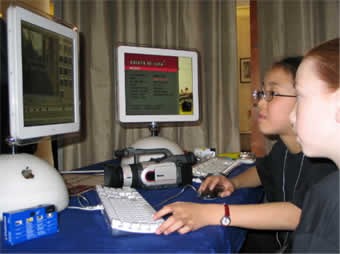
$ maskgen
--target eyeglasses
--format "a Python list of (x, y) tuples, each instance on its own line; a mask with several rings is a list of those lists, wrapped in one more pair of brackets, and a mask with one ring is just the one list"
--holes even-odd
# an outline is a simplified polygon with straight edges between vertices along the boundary
[(274, 97), (274, 96), (283, 97), (292, 97), (296, 98), (298, 96), (294, 95), (280, 94), (273, 91), (255, 90), (254, 90), (252, 94), (253, 99), (258, 102), (258, 100), (259, 102), (262, 98), (268, 102), (272, 101)]

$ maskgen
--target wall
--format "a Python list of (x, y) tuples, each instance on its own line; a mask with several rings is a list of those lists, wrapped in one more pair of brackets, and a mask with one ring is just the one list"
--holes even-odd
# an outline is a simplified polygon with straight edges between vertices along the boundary
[(15, 1), (5, 0), (0, 0), (0, 13), (2, 13), (4, 17), (7, 8), (10, 3), (11, 2), (12, 2), (29, 6), (41, 11), (49, 13), (53, 10), (53, 5), (50, 5), (50, 1), (48, 0), (19, 0)]
[[(241, 83), (240, 76), (239, 74), (239, 109), (240, 129), (240, 133), (241, 151), (250, 150), (250, 143), (251, 121), (251, 109), (252, 105), (251, 90), (251, 83)], [(239, 63), (241, 58), (250, 58), (250, 25), (249, 4), (245, 3), (237, 5), (237, 33), (238, 49), (238, 53)], [(238, 67), (240, 74), (240, 63)]]

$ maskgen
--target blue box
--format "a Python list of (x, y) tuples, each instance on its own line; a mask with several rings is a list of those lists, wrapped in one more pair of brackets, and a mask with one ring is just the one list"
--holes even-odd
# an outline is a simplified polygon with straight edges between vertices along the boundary
[(43, 236), (53, 234), (59, 231), (58, 220), (58, 215), (56, 209), (54, 205), (41, 205), (35, 207), (24, 209), (7, 212), (3, 213), (4, 237), (5, 243), (13, 245), (32, 239), (39, 238)]

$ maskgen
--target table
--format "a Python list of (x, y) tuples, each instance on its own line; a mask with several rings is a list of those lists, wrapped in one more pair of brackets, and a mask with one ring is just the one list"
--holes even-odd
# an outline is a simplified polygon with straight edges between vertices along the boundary
[[(0, 253), (19, 253), (17, 252), (33, 253), (139, 253), (231, 253), (238, 252), (244, 241), (247, 230), (235, 227), (210, 226), (202, 228), (196, 231), (183, 235), (176, 233), (167, 236), (151, 234), (139, 234), (129, 233), (113, 234), (100, 211), (87, 211), (71, 209), (67, 208), (59, 214), (59, 232), (55, 234), (32, 240), (13, 246), (8, 246), (1, 242)], [(262, 188), (246, 188), (235, 191), (232, 196), (223, 199), (207, 200), (200, 200), (193, 189), (187, 188), (180, 196), (168, 202), (181, 201), (185, 201), (207, 203), (225, 203), (234, 204), (257, 203), (262, 199), (263, 193)], [(150, 190), (139, 190), (146, 200), (158, 210), (157, 204), (166, 199), (178, 193), (182, 188), (168, 188), (170, 189)], [(94, 205), (98, 203), (98, 198), (94, 190), (90, 190), (84, 194), (91, 204)], [(232, 174), (237, 174), (249, 167), (244, 165), (236, 169)], [(77, 197), (72, 197), (70, 201), (70, 205), (77, 205)], [(199, 184), (193, 184), (197, 187)]]

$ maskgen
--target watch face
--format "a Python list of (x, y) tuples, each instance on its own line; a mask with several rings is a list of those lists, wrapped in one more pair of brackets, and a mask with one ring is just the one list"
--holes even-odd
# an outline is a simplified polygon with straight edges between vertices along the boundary
[(227, 226), (229, 225), (231, 221), (230, 218), (231, 217), (224, 216), (223, 218), (222, 216), (221, 223), (222, 225)]

